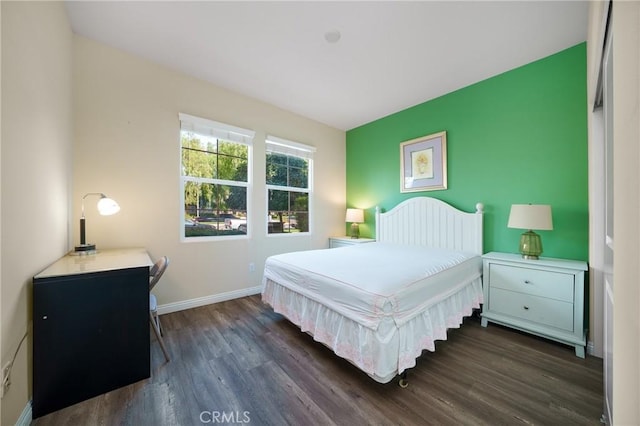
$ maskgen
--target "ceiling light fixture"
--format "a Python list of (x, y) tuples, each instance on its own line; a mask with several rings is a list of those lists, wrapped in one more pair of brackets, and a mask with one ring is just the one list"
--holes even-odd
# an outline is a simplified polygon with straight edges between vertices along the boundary
[(337, 43), (340, 39), (341, 38), (341, 34), (340, 32), (336, 30), (331, 30), (333, 31), (327, 31), (324, 35), (325, 40), (329, 43), (333, 44)]

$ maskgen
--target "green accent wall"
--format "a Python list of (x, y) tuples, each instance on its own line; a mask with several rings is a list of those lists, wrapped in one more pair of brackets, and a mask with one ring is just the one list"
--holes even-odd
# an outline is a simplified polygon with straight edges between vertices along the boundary
[[(416, 196), (429, 196), (438, 198), (466, 211), (474, 211), (477, 201), (485, 205), (484, 230), (484, 251), (518, 252), (520, 230), (506, 228), (511, 204), (551, 204), (554, 230), (537, 232), (542, 236), (544, 256), (588, 260), (588, 183), (586, 64), (586, 43), (582, 43), (561, 52), (348, 131), (346, 138), (347, 190), (347, 207), (365, 208), (365, 222), (360, 228), (362, 237), (375, 236), (375, 205), (387, 211), (403, 200)], [(447, 131), (448, 189), (409, 193), (400, 193), (400, 142), (442, 131)]]

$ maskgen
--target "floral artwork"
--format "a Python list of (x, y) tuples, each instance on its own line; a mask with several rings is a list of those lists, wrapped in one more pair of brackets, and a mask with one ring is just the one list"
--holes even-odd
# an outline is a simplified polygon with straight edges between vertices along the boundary
[(412, 163), (412, 175), (414, 179), (433, 178), (433, 148), (428, 148), (428, 149), (411, 153)]
[(447, 189), (446, 158), (446, 131), (414, 139), (401, 143), (400, 147), (401, 165), (401, 192), (410, 192), (425, 191)]

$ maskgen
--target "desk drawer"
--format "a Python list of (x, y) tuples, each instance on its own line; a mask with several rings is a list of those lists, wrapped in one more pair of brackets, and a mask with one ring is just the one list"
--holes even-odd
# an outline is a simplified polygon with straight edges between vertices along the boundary
[(574, 299), (574, 274), (570, 273), (555, 272), (523, 267), (517, 267), (506, 265), (491, 263), (489, 270), (489, 284), (492, 290), (496, 288), (514, 291), (531, 295), (544, 297), (572, 303)]
[(544, 325), (553, 327), (571, 332), (574, 331), (574, 308), (573, 304), (565, 302), (497, 288), (491, 288), (490, 311), (511, 316)]

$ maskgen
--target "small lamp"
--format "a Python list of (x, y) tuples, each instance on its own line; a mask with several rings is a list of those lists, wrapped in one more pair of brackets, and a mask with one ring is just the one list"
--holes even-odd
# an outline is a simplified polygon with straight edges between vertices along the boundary
[(508, 228), (526, 229), (527, 231), (522, 234), (520, 239), (519, 250), (523, 258), (528, 259), (538, 259), (542, 252), (542, 244), (540, 236), (532, 230), (553, 230), (551, 207), (550, 205), (515, 204), (511, 206), (508, 224)]
[(359, 223), (364, 223), (364, 213), (362, 209), (348, 208), (346, 214), (346, 222), (351, 224), (351, 238), (355, 239), (359, 238)]
[(96, 249), (96, 245), (86, 243), (85, 221), (84, 202), (85, 198), (91, 195), (97, 195), (101, 197), (97, 204), (97, 207), (100, 214), (105, 216), (112, 215), (118, 212), (120, 208), (117, 202), (107, 197), (102, 193), (87, 193), (82, 198), (82, 212), (80, 220), (80, 245), (75, 247), (75, 252), (85, 253), (95, 251)]

